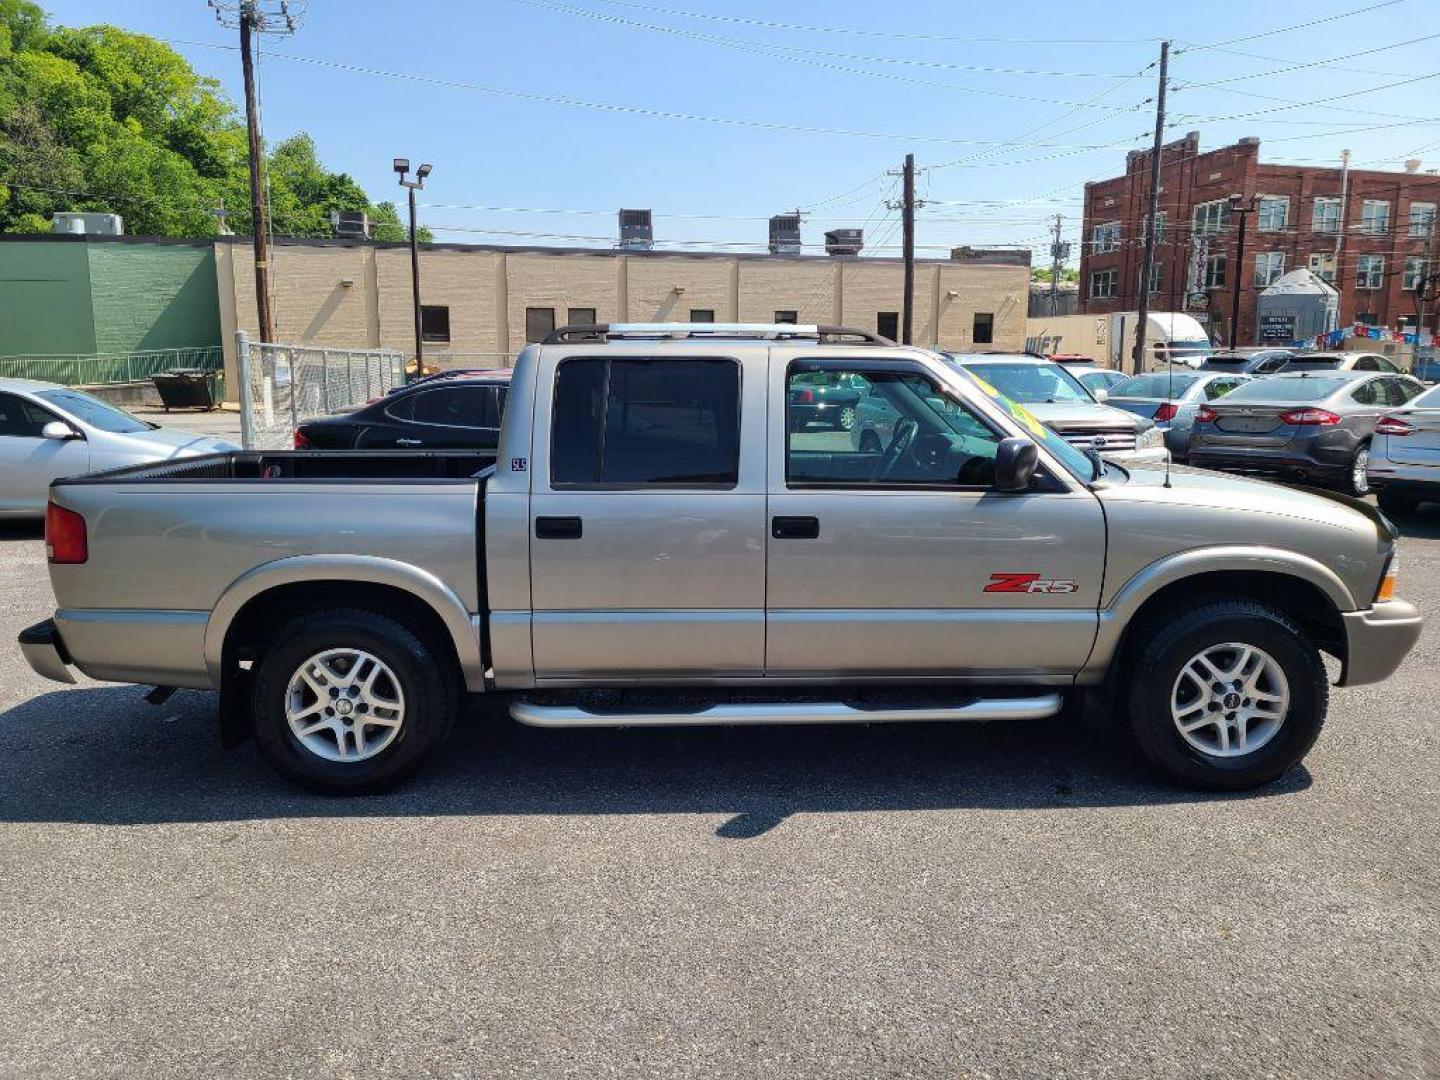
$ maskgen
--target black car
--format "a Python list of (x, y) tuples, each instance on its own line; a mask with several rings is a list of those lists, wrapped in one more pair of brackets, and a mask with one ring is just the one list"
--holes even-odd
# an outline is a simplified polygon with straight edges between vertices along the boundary
[(794, 376), (790, 381), (788, 417), (792, 431), (804, 431), (811, 423), (818, 422), (831, 429), (850, 431), (855, 427), (858, 403), (868, 390), (868, 386), (860, 376), (850, 373), (815, 371)]
[(1276, 348), (1217, 353), (1207, 357), (1200, 367), (1200, 371), (1223, 372), (1234, 374), (1265, 375), (1277, 373), (1286, 368), (1287, 363), (1297, 354), (1293, 349)]
[(294, 444), (297, 449), (413, 449), (470, 448), (493, 449), (498, 443), (499, 427), (508, 388), (509, 373), (496, 373), (486, 375), (422, 381), (399, 389), (352, 412), (308, 421), (296, 428)]

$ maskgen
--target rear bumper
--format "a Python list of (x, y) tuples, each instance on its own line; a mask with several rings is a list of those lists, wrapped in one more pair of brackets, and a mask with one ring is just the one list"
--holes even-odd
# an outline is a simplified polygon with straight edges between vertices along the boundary
[(22, 654), (32, 670), (43, 677), (60, 683), (73, 684), (77, 681), (69, 669), (69, 657), (53, 619), (48, 619), (22, 630), (18, 638)]
[(1395, 462), (1389, 459), (1372, 457), (1368, 475), (1372, 488), (1430, 494), (1432, 497), (1440, 493), (1440, 468), (1429, 466)]
[(1314, 477), (1338, 478), (1349, 475), (1348, 464), (1321, 460), (1286, 447), (1245, 449), (1235, 448), (1222, 448), (1191, 442), (1188, 455), (1189, 464), (1196, 467), (1238, 472), (1289, 475), (1299, 474)]
[(1382, 681), (1394, 673), (1419, 638), (1423, 627), (1423, 618), (1414, 606), (1401, 599), (1373, 604), (1369, 609), (1341, 614), (1346, 637), (1346, 656), (1342, 673), (1337, 685), (1350, 686)]

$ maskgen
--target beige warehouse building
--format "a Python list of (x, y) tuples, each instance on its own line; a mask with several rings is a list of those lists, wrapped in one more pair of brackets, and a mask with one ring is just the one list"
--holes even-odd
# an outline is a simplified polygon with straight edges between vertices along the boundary
[[(899, 259), (430, 244), (422, 246), (420, 260), (427, 364), (492, 366), (509, 362), (524, 344), (565, 323), (678, 321), (835, 323), (898, 337), (904, 266)], [(414, 338), (408, 246), (357, 240), (279, 240), (272, 249), (276, 338), (287, 343), (342, 347), (389, 347), (413, 354)], [(917, 344), (957, 350), (1020, 350), (1025, 343), (1030, 252), (959, 249), (947, 260), (916, 260), (914, 338)], [(223, 237), (215, 241), (217, 285), (229, 387), (236, 385), (233, 331), (257, 332), (252, 246), (246, 237)]]

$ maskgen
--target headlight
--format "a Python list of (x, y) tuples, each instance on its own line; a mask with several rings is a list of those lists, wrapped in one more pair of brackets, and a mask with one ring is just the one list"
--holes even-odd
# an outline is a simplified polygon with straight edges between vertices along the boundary
[(1164, 444), (1164, 433), (1157, 427), (1152, 427), (1138, 434), (1136, 445), (1138, 450), (1143, 450), (1163, 448)]

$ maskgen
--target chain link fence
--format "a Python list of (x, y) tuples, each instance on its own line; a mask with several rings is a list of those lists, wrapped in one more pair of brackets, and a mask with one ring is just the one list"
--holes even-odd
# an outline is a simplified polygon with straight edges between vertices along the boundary
[(0, 356), (0, 377), (33, 379), (73, 386), (101, 386), (147, 381), (154, 375), (177, 369), (186, 369), (212, 372), (223, 368), (223, 351), (220, 345), (92, 355), (71, 354)]
[(385, 349), (350, 349), (254, 342), (243, 331), (236, 334), (239, 385), (237, 395), (241, 409), (242, 443), (245, 449), (290, 449), (295, 429), (304, 422), (355, 407), (384, 394), (404, 381), (404, 359), (400, 351)]

